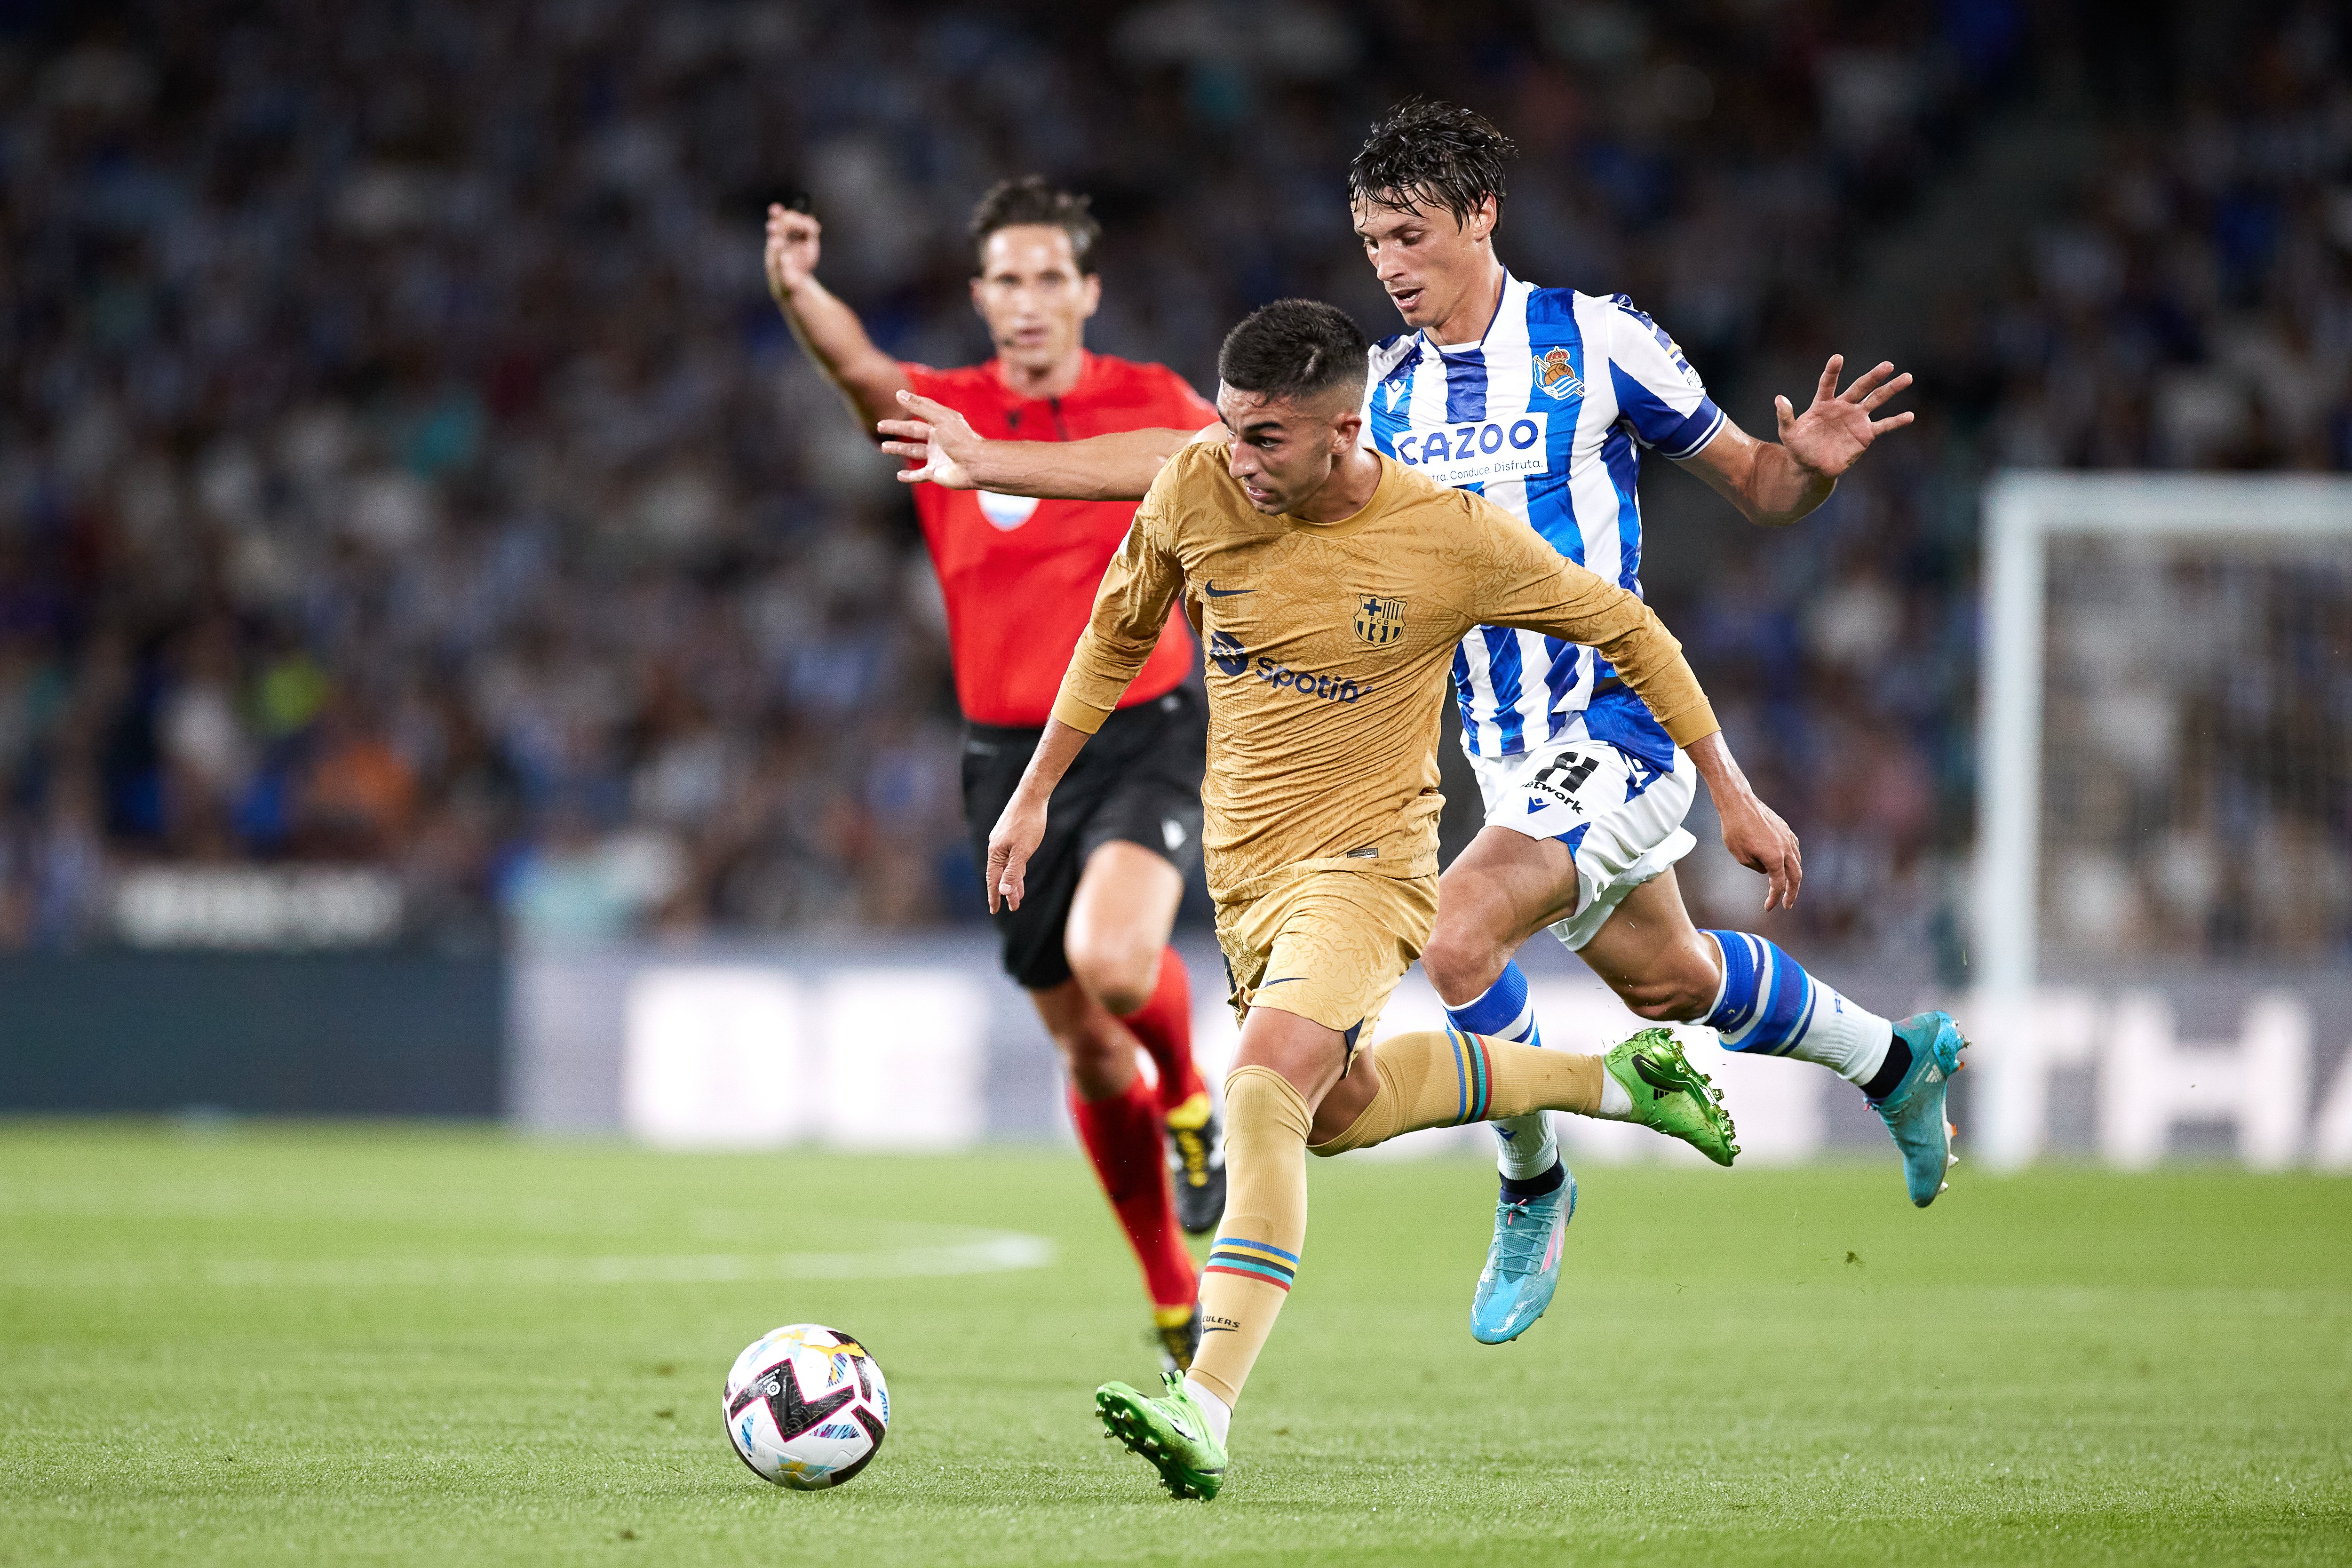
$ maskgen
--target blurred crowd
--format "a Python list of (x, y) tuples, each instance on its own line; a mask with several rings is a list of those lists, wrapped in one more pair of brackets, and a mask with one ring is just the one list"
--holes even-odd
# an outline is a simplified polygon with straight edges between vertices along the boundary
[[(1652, 583), (1762, 785), (1807, 838), (1808, 895), (1780, 935), (1916, 955), (1954, 949), (1954, 883), (1971, 821), (1977, 486), (1992, 465), (2352, 467), (2352, 39), (2326, 8), (2145, 6), (2158, 41), (2109, 47), (2111, 0), (1868, 7), (1813, 0), (1471, 0), (1450, 5), (1168, 0), (1073, 14), (1051, 4), (412, 3), (16, 6), (0, 24), (0, 945), (105, 940), (116, 879), (141, 865), (371, 864), (399, 877), (415, 936), (453, 940), (919, 925), (976, 916), (937, 595), (900, 486), (793, 348), (759, 277), (759, 220), (768, 199), (805, 188), (827, 226), (823, 272), (894, 353), (940, 365), (985, 356), (965, 295), (964, 214), (998, 175), (1040, 169), (1090, 191), (1108, 229), (1095, 348), (1171, 363), (1205, 389), (1222, 331), (1254, 303), (1294, 292), (1339, 300), (1378, 332), (1394, 319), (1351, 241), (1339, 174), (1368, 123), (1412, 90), (1479, 106), (1523, 143), (1500, 244), (1536, 281), (1630, 293), (1674, 332), (1737, 418), (1758, 432), (1862, 321), (1874, 247), (1933, 205), (1987, 126), (2053, 113), (2095, 136), (2097, 178), (2050, 222), (2019, 223), (2006, 286), (1928, 302), (1900, 326), (1922, 417), (1807, 524), (1779, 537), (1724, 527), (1671, 476), (1647, 479), (1669, 560)], [(1727, 907), (1745, 890), (1721, 877), (1696, 892)]]

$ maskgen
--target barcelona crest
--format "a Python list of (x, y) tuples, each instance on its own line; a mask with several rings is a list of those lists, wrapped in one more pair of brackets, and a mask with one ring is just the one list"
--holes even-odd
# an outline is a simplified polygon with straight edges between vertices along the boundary
[(1532, 358), (1532, 373), (1535, 385), (1548, 395), (1559, 398), (1580, 396), (1584, 390), (1567, 349), (1555, 346), (1544, 353)]
[(1360, 642), (1375, 647), (1386, 647), (1400, 639), (1404, 633), (1403, 617), (1407, 603), (1406, 599), (1367, 596), (1358, 601), (1353, 625), (1354, 634)]

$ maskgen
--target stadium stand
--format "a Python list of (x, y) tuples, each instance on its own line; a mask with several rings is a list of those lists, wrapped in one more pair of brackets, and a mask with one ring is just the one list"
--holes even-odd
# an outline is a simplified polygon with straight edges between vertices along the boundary
[[(1652, 595), (1691, 647), (1760, 786), (1806, 837), (1807, 897), (1778, 935), (1905, 953), (1957, 945), (1953, 901), (1971, 816), (1977, 492), (1993, 466), (2352, 468), (2352, 38), (2326, 7), (2132, 7), (1976, 1), (1887, 12), (1808, 3), (1248, 6), (1263, 48), (1228, 48), (1229, 7), (1164, 0), (1079, 36), (1058, 5), (552, 4), (8, 7), (0, 19), (0, 945), (114, 941), (123, 877), (154, 866), (377, 866), (399, 879), (407, 936), (442, 943), (668, 931), (908, 927), (973, 917), (978, 891), (955, 813), (955, 722), (932, 588), (902, 495), (791, 347), (757, 269), (761, 211), (781, 186), (805, 185), (827, 223), (824, 272), (902, 357), (951, 364), (985, 353), (963, 296), (962, 214), (997, 174), (1038, 168), (1093, 190), (1108, 231), (1096, 347), (1174, 364), (1204, 386), (1223, 326), (1266, 298), (1319, 294), (1388, 325), (1346, 225), (1339, 171), (1366, 123), (1408, 90), (1478, 104), (1523, 141), (1502, 248), (1530, 278), (1632, 295), (1674, 331), (1743, 425), (1769, 433), (1772, 392), (1802, 393), (1832, 347), (1916, 367), (1921, 420), (1792, 535), (1750, 534), (1686, 479), (1653, 472)], [(1939, 282), (1933, 310), (1877, 305), (1922, 275)]]

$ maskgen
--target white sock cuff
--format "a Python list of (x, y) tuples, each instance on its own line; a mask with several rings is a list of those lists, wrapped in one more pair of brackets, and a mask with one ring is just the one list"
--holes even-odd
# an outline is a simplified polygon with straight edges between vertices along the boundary
[(1232, 1417), (1232, 1408), (1195, 1377), (1188, 1374), (1182, 1385), (1184, 1390), (1201, 1408), (1211, 1428), (1211, 1434), (1221, 1446), (1226, 1441)]
[(1501, 1175), (1522, 1180), (1540, 1175), (1559, 1160), (1558, 1145), (1547, 1111), (1539, 1110), (1489, 1123), (1496, 1133), (1497, 1166)]
[(1601, 1104), (1594, 1114), (1600, 1119), (1622, 1120), (1630, 1118), (1634, 1109), (1630, 1094), (1623, 1085), (1603, 1067)]
[(1884, 1066), (1892, 1044), (1894, 1029), (1893, 1022), (1864, 1012), (1861, 1016), (1864, 1025), (1863, 1047), (1853, 1053), (1848, 1066), (1839, 1069), (1842, 1076), (1858, 1086), (1867, 1084)]

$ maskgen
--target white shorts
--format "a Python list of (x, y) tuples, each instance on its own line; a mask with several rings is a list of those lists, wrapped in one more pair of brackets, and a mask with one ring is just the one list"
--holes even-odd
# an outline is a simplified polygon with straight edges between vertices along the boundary
[(1584, 947), (1631, 889), (1661, 875), (1696, 846), (1694, 837), (1680, 825), (1696, 797), (1696, 771), (1684, 751), (1675, 749), (1672, 771), (1663, 771), (1607, 742), (1586, 739), (1563, 742), (1503, 759), (1469, 756), (1485, 801), (1487, 826), (1505, 827), (1531, 838), (1561, 840), (1571, 847), (1579, 882), (1576, 911), (1549, 928), (1571, 952)]

